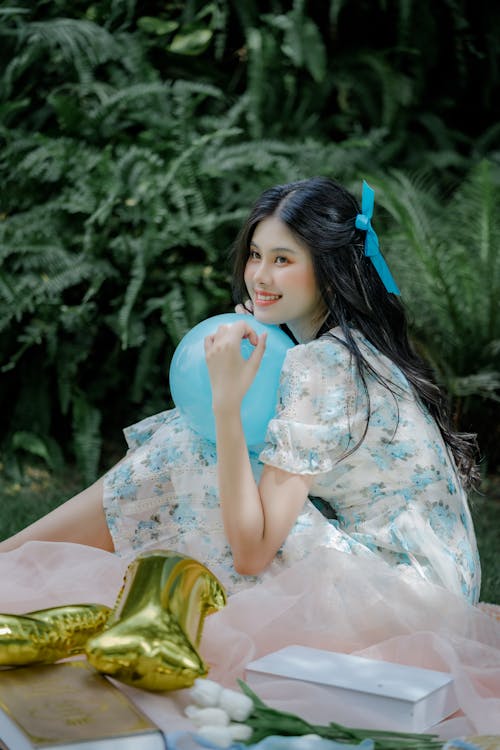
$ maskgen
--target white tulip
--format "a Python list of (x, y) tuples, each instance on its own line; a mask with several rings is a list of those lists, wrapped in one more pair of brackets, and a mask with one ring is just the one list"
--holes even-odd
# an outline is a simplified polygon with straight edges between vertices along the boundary
[(232, 720), (237, 721), (246, 721), (252, 712), (253, 708), (253, 701), (246, 695), (237, 691), (228, 689), (222, 689), (218, 703), (219, 707), (224, 709)]
[(230, 722), (229, 716), (223, 709), (216, 707), (199, 708), (195, 706), (188, 706), (185, 710), (185, 715), (188, 716), (197, 727), (206, 726), (206, 725), (227, 727)]
[(233, 739), (228, 727), (206, 725), (199, 728), (197, 733), (200, 737), (222, 748), (228, 748), (233, 743)]
[(228, 725), (228, 729), (231, 733), (233, 741), (244, 741), (249, 740), (253, 732), (252, 728), (245, 724), (239, 723), (231, 723)]
[(219, 700), (222, 690), (222, 686), (216, 682), (211, 680), (201, 678), (197, 678), (194, 682), (194, 684), (190, 691), (190, 695), (195, 704), (201, 707), (214, 707), (218, 705)]

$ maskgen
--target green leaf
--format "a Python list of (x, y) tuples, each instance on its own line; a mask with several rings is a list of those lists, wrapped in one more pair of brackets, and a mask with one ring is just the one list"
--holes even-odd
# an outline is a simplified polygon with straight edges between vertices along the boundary
[(302, 33), (302, 45), (304, 57), (304, 64), (314, 80), (318, 83), (324, 80), (326, 74), (327, 60), (325, 47), (319, 31), (316, 25), (309, 19), (304, 22)]
[(253, 701), (254, 709), (252, 713), (244, 723), (253, 729), (251, 738), (246, 742), (254, 744), (268, 736), (276, 735), (283, 736), (298, 736), (308, 734), (316, 734), (323, 738), (344, 742), (361, 741), (368, 738), (374, 741), (376, 750), (437, 750), (443, 746), (437, 735), (395, 732), (382, 730), (360, 729), (345, 726), (335, 722), (331, 722), (327, 725), (313, 725), (294, 714), (274, 709), (264, 703), (251, 689), (246, 683), (238, 678), (238, 683), (242, 691)]
[(208, 46), (213, 36), (213, 31), (205, 27), (201, 28), (186, 27), (187, 30), (176, 34), (168, 48), (170, 52), (181, 55), (188, 55), (195, 56), (201, 54)]
[(0, 8), (0, 16), (17, 15), (22, 14), (26, 14), (30, 13), (30, 9), (28, 8), (23, 9), (23, 8), (13, 6), (9, 7)]
[(78, 466), (86, 483), (89, 484), (96, 479), (101, 447), (101, 436), (100, 432), (101, 414), (99, 410), (91, 404), (83, 394), (76, 394), (73, 399), (72, 406), (73, 436), (75, 452)]
[(34, 433), (27, 431), (17, 431), (12, 437), (12, 446), (14, 450), (22, 450), (43, 459), (47, 465), (51, 468), (53, 467), (52, 459), (46, 443), (42, 438)]
[(154, 34), (158, 36), (166, 35), (171, 33), (179, 28), (179, 23), (172, 20), (164, 20), (154, 17), (144, 16), (139, 18), (137, 22), (138, 27), (144, 32)]
[(186, 312), (185, 300), (182, 289), (177, 283), (165, 296), (161, 318), (162, 322), (167, 328), (169, 335), (173, 342), (177, 345), (190, 328)]

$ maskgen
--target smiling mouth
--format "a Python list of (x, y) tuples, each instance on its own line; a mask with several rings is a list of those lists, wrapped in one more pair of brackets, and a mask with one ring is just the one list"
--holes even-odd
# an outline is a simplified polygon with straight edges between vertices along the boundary
[(271, 305), (280, 300), (282, 295), (274, 294), (259, 292), (255, 292), (254, 304), (258, 306), (266, 306)]

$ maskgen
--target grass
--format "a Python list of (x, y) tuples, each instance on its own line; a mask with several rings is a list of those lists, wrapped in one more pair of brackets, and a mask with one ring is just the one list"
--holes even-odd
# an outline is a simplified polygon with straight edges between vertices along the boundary
[[(69, 468), (54, 475), (41, 466), (29, 465), (25, 467), (22, 479), (15, 480), (9, 479), (0, 469), (0, 494), (2, 510), (0, 517), (0, 539), (6, 538), (51, 510), (82, 489), (81, 480), (77, 473)], [(481, 601), (500, 604), (500, 566), (498, 553), (500, 524), (500, 476), (489, 478), (482, 483), (481, 494), (475, 494), (471, 501), (471, 511), (473, 516), (482, 566)]]
[(484, 481), (481, 490), (481, 494), (474, 495), (471, 500), (471, 510), (475, 527), (482, 568), (481, 601), (500, 604), (500, 561), (498, 552), (500, 545), (500, 476), (494, 476)]
[(10, 479), (0, 472), (0, 493), (2, 510), (0, 520), (0, 538), (3, 539), (15, 533), (51, 510), (82, 489), (81, 480), (77, 473), (68, 469), (56, 474), (52, 474), (44, 468), (33, 465), (29, 465), (24, 468), (22, 479)]

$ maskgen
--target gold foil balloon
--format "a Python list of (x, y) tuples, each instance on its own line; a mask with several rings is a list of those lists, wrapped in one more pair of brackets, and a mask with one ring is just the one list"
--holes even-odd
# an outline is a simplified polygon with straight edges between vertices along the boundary
[(128, 567), (120, 594), (105, 631), (88, 641), (86, 651), (89, 662), (99, 671), (130, 685), (151, 690), (172, 690), (191, 686), (196, 678), (207, 674), (208, 670), (197, 651), (201, 636), (205, 617), (223, 607), (226, 602), (225, 592), (219, 581), (205, 566), (191, 558), (172, 551), (154, 550), (139, 555)]
[(96, 604), (70, 605), (41, 610), (21, 615), (0, 614), (0, 666), (18, 666), (39, 663), (50, 663), (75, 654), (82, 653), (88, 638), (95, 635), (103, 629), (111, 611), (107, 606)]

